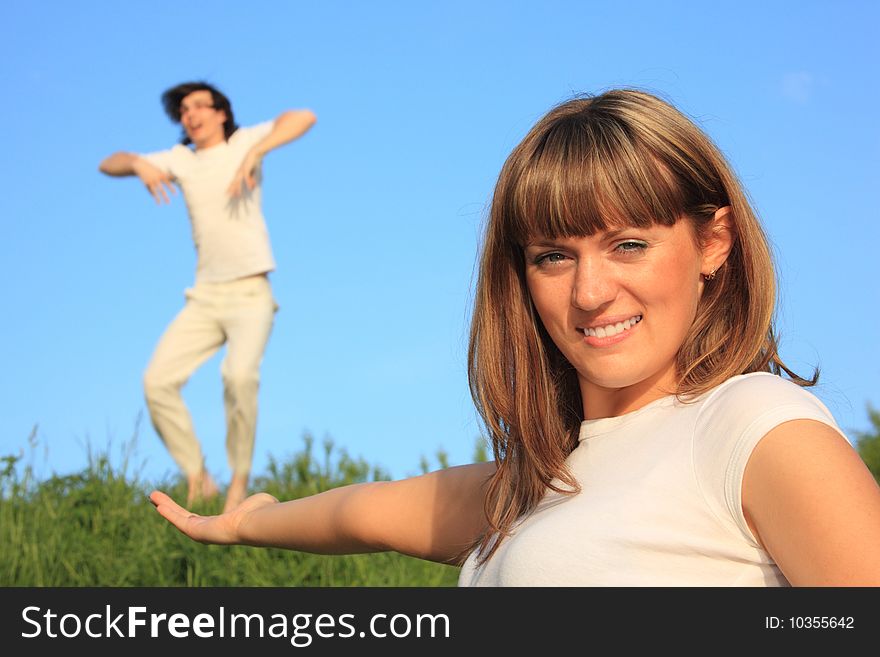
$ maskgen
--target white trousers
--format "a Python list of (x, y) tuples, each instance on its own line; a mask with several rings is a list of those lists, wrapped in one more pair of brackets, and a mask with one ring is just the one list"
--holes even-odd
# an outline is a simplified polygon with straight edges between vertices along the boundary
[(144, 375), (145, 396), (153, 425), (174, 459), (187, 475), (199, 474), (204, 466), (204, 457), (193, 427), (191, 416), (182, 399), (181, 389), (196, 369), (226, 344), (226, 354), (221, 366), (227, 427), (226, 447), (229, 464), (234, 474), (248, 475), (250, 471), (256, 430), (259, 370), (277, 308), (267, 276), (259, 275), (222, 283), (200, 283), (185, 291), (186, 305), (162, 334)]

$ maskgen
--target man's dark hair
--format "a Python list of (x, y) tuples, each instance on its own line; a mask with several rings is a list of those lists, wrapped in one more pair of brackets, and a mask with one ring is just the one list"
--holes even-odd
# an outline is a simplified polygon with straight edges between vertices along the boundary
[[(197, 91), (209, 91), (212, 96), (212, 101), (215, 109), (224, 111), (226, 115), (226, 120), (224, 124), (225, 140), (229, 138), (237, 129), (230, 101), (224, 94), (211, 85), (203, 81), (195, 81), (178, 84), (162, 93), (161, 100), (165, 112), (174, 123), (180, 123), (181, 119), (180, 110), (180, 105), (183, 99), (190, 94)], [(181, 144), (187, 145), (191, 142), (184, 129)]]

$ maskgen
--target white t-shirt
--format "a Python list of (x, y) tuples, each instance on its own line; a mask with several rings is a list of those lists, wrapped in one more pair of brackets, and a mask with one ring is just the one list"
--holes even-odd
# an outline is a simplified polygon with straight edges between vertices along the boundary
[(276, 268), (261, 207), (261, 171), (257, 172), (257, 186), (249, 192), (243, 185), (243, 194), (238, 198), (229, 197), (227, 189), (249, 149), (271, 132), (274, 122), (270, 121), (251, 126), (237, 129), (228, 140), (209, 148), (195, 150), (180, 144), (167, 150), (141, 155), (147, 160), (173, 177), (182, 191), (191, 221), (193, 241), (197, 252), (196, 282), (224, 282), (270, 271)]
[(636, 411), (621, 416), (582, 422), (578, 444), (566, 462), (582, 488), (581, 493), (568, 496), (549, 491), (535, 511), (522, 520), (489, 561), (478, 567), (473, 552), (466, 561), (459, 576), (459, 586), (788, 586), (787, 581), (769, 555), (761, 548), (746, 523), (741, 502), (742, 479), (746, 464), (757, 442), (777, 425), (792, 419), (813, 419), (838, 429), (830, 412), (815, 396), (791, 382), (766, 372), (736, 376), (687, 405), (672, 396), (659, 399)]

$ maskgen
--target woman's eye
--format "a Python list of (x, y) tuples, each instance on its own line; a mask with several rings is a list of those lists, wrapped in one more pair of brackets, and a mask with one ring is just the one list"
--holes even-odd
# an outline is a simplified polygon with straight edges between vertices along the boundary
[(561, 262), (566, 259), (563, 254), (556, 252), (551, 252), (553, 253), (542, 254), (536, 257), (534, 261), (536, 265), (549, 265)]
[(623, 253), (639, 253), (645, 250), (648, 245), (647, 243), (639, 240), (627, 240), (619, 243), (616, 247), (617, 250)]

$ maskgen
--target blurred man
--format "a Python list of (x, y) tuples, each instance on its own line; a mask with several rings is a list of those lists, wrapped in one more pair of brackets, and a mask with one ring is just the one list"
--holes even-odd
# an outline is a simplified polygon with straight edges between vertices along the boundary
[(100, 171), (111, 176), (138, 176), (157, 203), (169, 203), (177, 185), (182, 191), (190, 217), (197, 256), (195, 284), (185, 292), (186, 304), (162, 335), (144, 375), (145, 396), (154, 427), (189, 481), (188, 503), (215, 496), (219, 488), (205, 468), (203, 454), (180, 390), (195, 370), (225, 344), (226, 352), (222, 367), (227, 434), (226, 445), (232, 477), (227, 493), (224, 511), (237, 506), (246, 495), (255, 439), (259, 369), (277, 309), (267, 274), (276, 268), (261, 207), (261, 163), (265, 154), (304, 135), (317, 120), (310, 110), (285, 111), (274, 120), (247, 127), (237, 127), (229, 99), (214, 87), (203, 82), (188, 82), (166, 90), (161, 97), (167, 115), (184, 130), (182, 142), (170, 149), (146, 154), (116, 152), (100, 163)]

